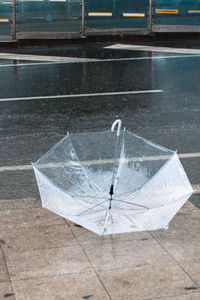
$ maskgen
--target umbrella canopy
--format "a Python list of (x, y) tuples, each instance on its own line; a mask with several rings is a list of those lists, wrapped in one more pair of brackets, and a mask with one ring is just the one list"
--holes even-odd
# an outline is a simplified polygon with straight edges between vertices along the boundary
[[(93, 132), (74, 134), (68, 134), (33, 165), (42, 201), (43, 206), (51, 211), (100, 235), (168, 228), (168, 224), (194, 191), (180, 162), (177, 153), (155, 144), (124, 129), (120, 132), (121, 120), (116, 120), (112, 127), (112, 131)], [(113, 130), (118, 125), (117, 135)]]

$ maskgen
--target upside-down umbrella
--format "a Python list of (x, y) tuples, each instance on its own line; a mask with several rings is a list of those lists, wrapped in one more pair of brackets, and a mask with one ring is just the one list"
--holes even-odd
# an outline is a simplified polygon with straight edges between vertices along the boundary
[[(176, 152), (170, 150), (155, 144), (124, 129), (121, 132), (121, 120), (116, 120), (113, 124), (111, 131), (106, 131), (72, 134), (68, 134), (33, 165), (42, 201), (43, 206), (51, 211), (100, 235), (168, 228), (168, 224), (178, 211), (184, 204), (193, 192), (193, 190)], [(117, 134), (113, 129), (118, 125)]]

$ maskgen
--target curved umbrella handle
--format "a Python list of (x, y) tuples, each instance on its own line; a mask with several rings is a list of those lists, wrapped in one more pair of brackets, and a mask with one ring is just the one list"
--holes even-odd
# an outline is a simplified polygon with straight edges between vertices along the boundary
[(122, 121), (119, 119), (118, 119), (112, 124), (111, 131), (113, 132), (117, 124), (118, 124), (117, 132), (117, 136), (120, 136), (121, 127)]

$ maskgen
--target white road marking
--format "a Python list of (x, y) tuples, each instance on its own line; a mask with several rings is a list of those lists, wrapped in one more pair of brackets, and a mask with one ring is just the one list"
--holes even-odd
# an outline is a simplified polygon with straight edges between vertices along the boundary
[[(28, 66), (43, 65), (48, 65), (57, 64), (61, 64), (61, 62), (42, 62), (40, 63), (25, 63), (15, 64), (17, 63), (11, 64), (5, 64), (1, 65), (0, 63), (0, 68), (9, 67), (15, 67)], [(63, 65), (63, 62), (62, 63)]]
[(101, 61), (105, 62), (120, 61), (121, 61), (144, 60), (151, 60), (164, 59), (185, 58), (189, 58), (200, 57), (200, 53), (199, 55), (174, 55), (166, 56), (146, 57), (138, 57), (124, 58), (110, 59), (100, 60), (97, 62), (103, 62)]
[[(0, 172), (4, 172), (23, 171), (29, 171), (33, 169), (32, 165), (19, 165), (17, 166), (4, 166), (0, 167)], [(139, 161), (144, 160), (142, 161), (160, 160), (160, 159), (164, 160), (168, 158), (169, 158), (169, 154), (168, 156), (159, 156), (139, 157), (134, 157), (129, 159), (129, 161)], [(196, 158), (200, 158), (200, 153), (198, 152), (196, 153), (186, 153), (180, 154), (178, 155), (180, 159)], [(50, 164), (41, 165), (40, 167), (49, 168), (56, 167), (60, 167), (64, 165), (63, 163), (56, 163)], [(98, 160), (95, 160), (91, 161), (82, 161), (81, 164), (83, 165), (94, 164), (92, 165), (99, 164), (99, 162)], [(193, 184), (192, 186), (196, 194), (200, 193), (200, 184)], [(105, 160), (101, 161), (102, 164), (111, 163), (112, 163), (115, 161), (111, 159), (112, 160)], [(69, 163), (66, 163), (66, 166), (69, 166)], [(74, 166), (76, 163), (77, 162), (73, 162)]]
[(160, 93), (164, 91), (162, 90), (142, 90), (140, 91), (133, 91), (115, 92), (108, 92), (98, 93), (80, 94), (73, 94), (61, 95), (57, 95), (51, 96), (53, 95), (41, 96), (26, 97), (10, 98), (4, 98), (0, 99), (0, 102), (11, 101), (16, 101), (35, 100), (42, 100), (67, 98), (71, 98), (88, 97), (107, 96), (122, 95), (139, 94), (156, 93)]
[(11, 171), (25, 171), (30, 170), (32, 169), (32, 165), (19, 165), (17, 166), (6, 166), (0, 167), (0, 172)]
[[(169, 155), (155, 156), (138, 157), (134, 157), (127, 159), (124, 160), (124, 162), (129, 161), (146, 161), (161, 160), (165, 160), (169, 158), (172, 154)], [(26, 165), (6, 166), (1, 166), (0, 168), (0, 172), (11, 171), (23, 171), (32, 170), (33, 168), (31, 164)], [(194, 153), (186, 153), (178, 154), (179, 159), (199, 158), (200, 158), (200, 152), (196, 152)], [(64, 165), (64, 163), (48, 163), (46, 164), (42, 164), (39, 166), (44, 168), (59, 167)], [(91, 161), (81, 161), (81, 164), (86, 165), (92, 165), (99, 164), (99, 160), (93, 160)], [(101, 160), (101, 164), (113, 163), (114, 161), (114, 159), (111, 159), (107, 160)], [(71, 164), (76, 165), (79, 163), (74, 162), (72, 163), (66, 163), (66, 166), (69, 166)]]
[(13, 66), (20, 67), (24, 66), (45, 65), (57, 64), (88, 63), (93, 63), (110, 62), (127, 61), (148, 60), (166, 59), (189, 58), (200, 57), (200, 53), (199, 55), (177, 55), (149, 57), (135, 57), (125, 58), (103, 59), (98, 59), (84, 58), (62, 57), (56, 57), (56, 58), (51, 56), (45, 57), (47, 56), (39, 56), (39, 59), (37, 55), (28, 57), (28, 56), (24, 57), (16, 54), (11, 54), (14, 56), (1, 56), (1, 53), (0, 55), (0, 59), (13, 60), (35, 61), (40, 61), (42, 62), (34, 63), (25, 63), (15, 64), (17, 63), (11, 64), (6, 64), (0, 65), (0, 68), (9, 67), (15, 67)]
[(200, 184), (192, 184), (192, 186), (194, 190), (194, 192), (195, 194), (199, 194), (200, 192)]
[(81, 62), (100, 61), (97, 59), (85, 58), (67, 57), (54, 56), (36, 55), (23, 54), (5, 53), (0, 53), (0, 59), (8, 59), (15, 60), (34, 61), (40, 61), (45, 62), (43, 61), (52, 62), (66, 62), (70, 63)]
[(114, 49), (125, 50), (129, 50), (148, 51), (165, 52), (170, 53), (195, 54), (200, 54), (200, 49), (192, 49), (180, 48), (162, 47), (153, 46), (137, 45), (118, 44), (117, 44), (113, 45), (104, 47), (106, 49)]

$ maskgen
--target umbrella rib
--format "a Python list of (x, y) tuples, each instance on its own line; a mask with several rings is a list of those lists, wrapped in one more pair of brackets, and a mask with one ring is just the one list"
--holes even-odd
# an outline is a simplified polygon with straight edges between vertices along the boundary
[[(113, 200), (120, 203), (124, 203), (137, 206), (142, 208), (149, 209), (151, 209), (149, 207), (134, 203), (129, 202), (127, 201), (114, 199)], [(114, 207), (116, 207), (115, 205)]]
[(82, 186), (77, 184), (74, 180), (69, 177), (65, 169), (66, 168), (63, 168), (65, 173), (67, 176), (67, 180), (68, 180), (79, 189), (84, 193), (88, 194), (87, 190), (83, 189)]
[[(148, 179), (138, 188), (132, 193), (126, 195), (125, 193), (124, 197), (125, 195), (125, 199), (127, 199), (136, 194), (141, 190), (150, 182), (156, 177), (159, 173), (171, 160), (177, 153), (173, 151), (171, 155), (169, 157), (164, 163), (156, 172), (152, 177)], [(165, 149), (166, 152), (166, 150), (170, 151), (167, 149)], [(124, 200), (123, 202), (125, 202)]]
[[(71, 196), (72, 197), (81, 197), (81, 196), (71, 193), (68, 191), (66, 192), (66, 190), (56, 184), (54, 181), (47, 177), (48, 176), (43, 173), (38, 169), (35, 166), (33, 167), (37, 169), (37, 173), (38, 172), (50, 182), (51, 182), (52, 185), (56, 186), (56, 188), (59, 188), (62, 192), (66, 193)], [(71, 183), (75, 185), (84, 193), (86, 193), (86, 191), (79, 186), (78, 185), (78, 184), (73, 181), (67, 177), (67, 178)], [(90, 203), (89, 201), (81, 200), (85, 203)], [(82, 196), (82, 198), (85, 197), (90, 198), (90, 195), (89, 197), (87, 193), (87, 196)], [(94, 198), (104, 199), (104, 197), (96, 197)]]
[[(105, 211), (106, 208), (104, 207), (99, 207), (97, 211), (96, 209), (94, 213), (92, 210), (91, 210), (83, 215), (83, 216), (88, 215), (90, 215), (98, 212), (99, 213), (103, 211)], [(76, 216), (76, 217), (81, 215), (79, 215), (78, 213), (78, 215), (74, 215), (72, 216)]]
[(108, 221), (109, 215), (110, 217), (111, 210), (108, 208), (105, 221), (103, 230), (102, 234), (104, 234), (106, 230), (106, 228)]
[(78, 197), (72, 197), (74, 198), (82, 204), (84, 203), (85, 204), (92, 204), (95, 202), (90, 202), (93, 200), (89, 201)]
[(132, 208), (123, 208), (119, 206), (113, 206), (113, 209), (123, 211), (123, 210), (126, 211), (124, 210), (129, 211), (144, 211), (145, 209), (145, 211), (149, 209), (141, 208), (134, 208), (136, 209)]
[(156, 172), (153, 176), (144, 182), (137, 190), (130, 194), (125, 197), (125, 199), (126, 199), (136, 194), (141, 190), (149, 183), (155, 178), (157, 177), (160, 172), (171, 160), (175, 155), (177, 155), (176, 151), (175, 153), (174, 151), (173, 153), (164, 163)]
[[(129, 223), (130, 223), (135, 226), (134, 222), (131, 221), (130, 218), (129, 218), (125, 215), (122, 213), (119, 214), (121, 218), (123, 217), (129, 221)], [(124, 222), (118, 218), (117, 217), (117, 220), (120, 224), (124, 225)], [(104, 228), (103, 235), (105, 232), (105, 226), (104, 224)], [(108, 212), (107, 215), (109, 215)], [(106, 220), (107, 222), (109, 221), (107, 220)], [(111, 216), (112, 218), (112, 215)]]
[[(119, 214), (126, 219), (134, 226), (136, 226), (132, 220), (125, 214), (121, 212)], [(120, 223), (119, 219), (118, 222)], [(123, 224), (123, 223), (122, 222), (122, 224)]]
[[(109, 200), (106, 200), (102, 202), (95, 205), (96, 206), (91, 207), (86, 210), (83, 211), (76, 216), (79, 216), (84, 215), (86, 213), (87, 215), (87, 212), (97, 207), (102, 205), (104, 203), (108, 201)], [(106, 207), (105, 208), (106, 210)]]

